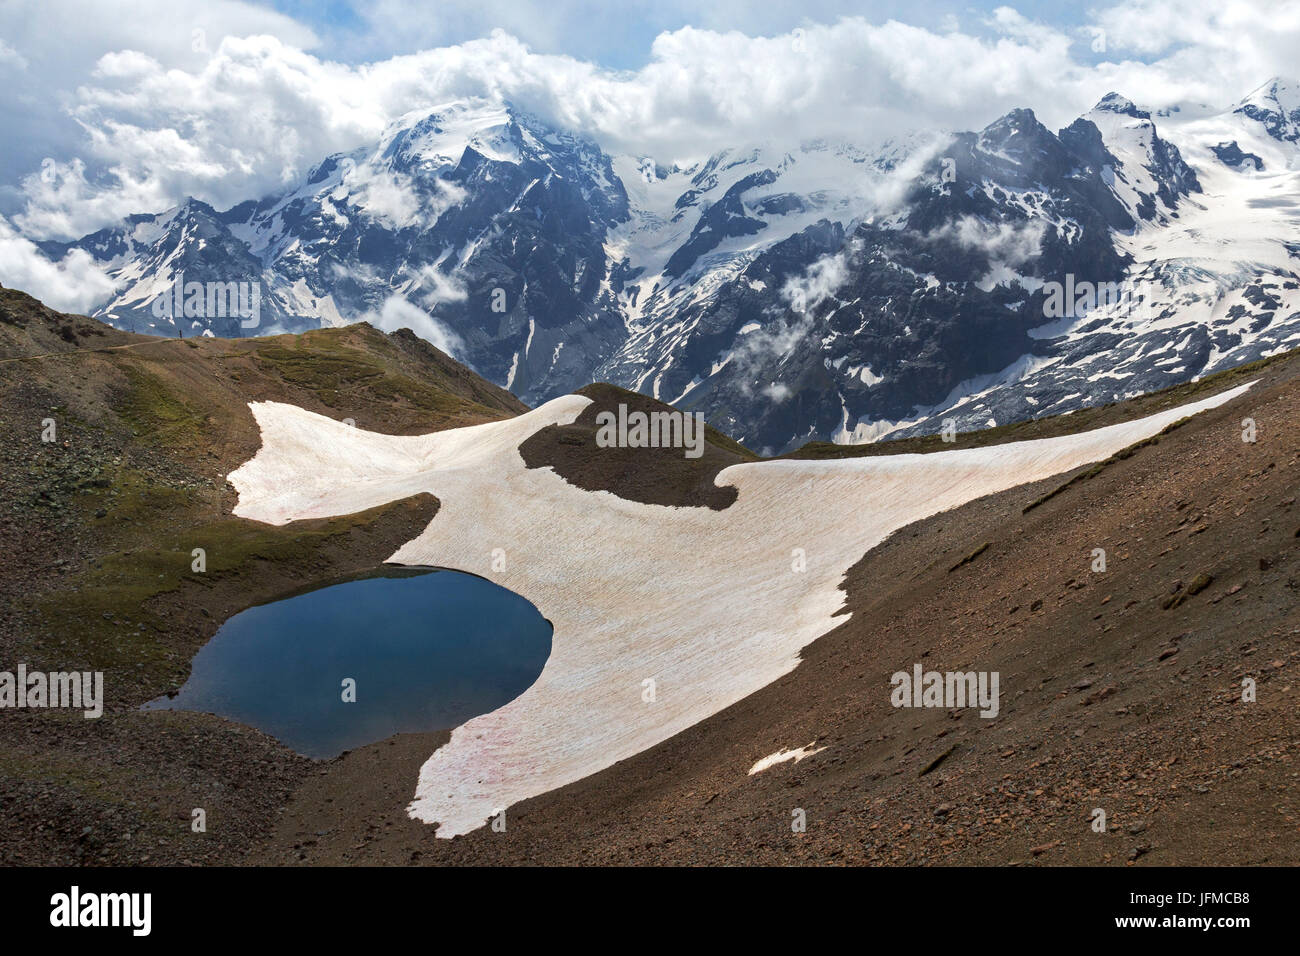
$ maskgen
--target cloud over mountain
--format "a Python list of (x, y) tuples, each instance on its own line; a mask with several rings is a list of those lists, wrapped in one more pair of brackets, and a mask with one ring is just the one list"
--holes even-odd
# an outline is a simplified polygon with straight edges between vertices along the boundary
[[(0, 176), (8, 179), (5, 206), (18, 226), (34, 237), (73, 237), (141, 209), (160, 210), (190, 194), (219, 207), (281, 187), (322, 155), (352, 149), (406, 112), (469, 96), (504, 97), (558, 125), (590, 135), (609, 151), (654, 157), (664, 166), (779, 131), (791, 138), (890, 135), (905, 129), (976, 128), (1026, 100), (1045, 105), (1043, 119), (1051, 127), (1078, 115), (1104, 90), (1121, 88), (1154, 107), (1175, 100), (1209, 103), (1270, 73), (1288, 73), (1300, 28), (1300, 2), (1212, 4), (1206, 0), (1143, 0), (1101, 8), (1086, 29), (1039, 22), (1009, 7), (943, 29), (855, 16), (753, 36), (736, 20), (730, 29), (681, 28), (662, 32), (650, 43), (648, 60), (637, 70), (612, 70), (570, 55), (538, 52), (504, 29), (476, 39), (363, 62), (340, 62), (311, 51), (321, 43), (314, 31), (283, 15), (229, 0), (202, 8), (143, 4), (122, 19), (68, 12), (66, 35), (42, 37), (21, 3), (0, 13), (0, 36), (13, 55), (0, 55), (0, 72), (16, 83), (25, 107), (0, 117), (22, 145)], [(55, 177), (41, 177), (35, 143), (57, 164)], [(371, 28), (395, 31), (391, 10), (373, 13)], [(438, 32), (418, 18), (409, 29), (437, 43)], [(533, 24), (517, 23), (519, 31), (535, 36)]]

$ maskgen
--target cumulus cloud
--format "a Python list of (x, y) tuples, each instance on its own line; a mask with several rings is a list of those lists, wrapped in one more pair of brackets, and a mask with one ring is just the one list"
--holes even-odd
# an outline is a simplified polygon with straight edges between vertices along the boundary
[(360, 209), (380, 223), (397, 228), (417, 227), (430, 228), (446, 210), (464, 201), (467, 191), (455, 183), (440, 180), (420, 188), (410, 177), (385, 169), (366, 166), (353, 168), (344, 178), (345, 185), (350, 190), (349, 199)]
[(21, 197), (16, 184), (48, 156), (64, 163), (77, 154), (89, 162), (94, 159), (87, 149), (86, 132), (70, 112), (79, 97), (78, 90), (102, 85), (91, 73), (104, 54), (134, 51), (161, 64), (164, 70), (193, 73), (207, 60), (225, 36), (275, 35), (290, 46), (310, 50), (318, 41), (312, 29), (261, 4), (239, 0), (141, 0), (89, 3), (80, 0), (8, 0), (0, 5), (0, 39), (21, 58), (25, 68), (16, 72), (13, 61), (0, 64), (6, 94), (0, 98), (0, 128), (6, 132), (5, 149), (0, 151), (0, 199), (12, 210)]
[(802, 275), (790, 278), (781, 289), (780, 295), (797, 314), (812, 309), (835, 293), (849, 277), (853, 261), (861, 250), (861, 240), (853, 240), (838, 252), (826, 255), (813, 262)]
[[(692, 160), (723, 146), (773, 137), (876, 139), (906, 130), (979, 128), (1013, 107), (1031, 105), (1049, 126), (1063, 126), (1113, 88), (1152, 108), (1180, 99), (1226, 105), (1274, 73), (1291, 72), (1300, 31), (1300, 1), (1136, 0), (1102, 6), (1083, 27), (1050, 26), (1007, 5), (962, 30), (852, 17), (759, 37), (732, 29), (684, 27), (659, 33), (639, 70), (612, 70), (570, 55), (537, 52), (504, 30), (465, 42), (357, 63), (339, 63), (310, 52), (318, 39), (311, 30), (278, 13), (234, 0), (200, 5), (194, 0), (144, 0), (129, 7), (71, 11), (68, 0), (46, 0), (41, 18), (21, 4), (0, 9), (0, 34), (29, 65), (14, 108), (0, 106), (0, 119), (20, 142), (7, 162), (23, 162), (29, 174), (40, 165), (29, 149), (59, 147), (54, 156), (65, 169), (81, 161), (82, 177), (60, 192), (30, 174), (23, 182), (21, 227), (33, 235), (67, 237), (103, 225), (125, 212), (157, 211), (191, 194), (220, 207), (276, 189), (327, 155), (373, 141), (393, 118), (465, 96), (505, 97), (566, 127), (588, 132), (612, 152), (653, 157), (663, 165)], [(405, 23), (411, 42), (437, 42), (445, 33), (446, 13)], [(393, 4), (384, 2), (374, 12), (372, 26), (396, 34)], [(69, 31), (39, 30), (43, 17), (60, 17)], [(40, 134), (31, 148), (21, 133), (29, 128)], [(70, 62), (75, 86), (60, 76)], [(707, 22), (726, 20), (715, 9)]]
[(760, 391), (764, 396), (776, 403), (782, 402), (789, 398), (792, 393), (790, 387), (782, 383), (772, 383)]
[(370, 311), (360, 317), (359, 321), (366, 321), (382, 331), (391, 332), (403, 328), (410, 330), (452, 357), (457, 357), (464, 345), (460, 337), (433, 316), (399, 295), (393, 295), (386, 300), (378, 312)]
[[(40, 171), (23, 178), (26, 207), (13, 221), (26, 233), (40, 238), (76, 238), (135, 213), (163, 210), (176, 204), (172, 190), (168, 188), (171, 177), (155, 175), (144, 169), (133, 169), (126, 165), (116, 165), (110, 170), (111, 178), (93, 182), (87, 177), (86, 164), (77, 157), (64, 164), (46, 157)], [(177, 196), (187, 195), (186, 191), (178, 190)]]
[(1045, 225), (1039, 220), (1028, 220), (1021, 222), (989, 222), (970, 215), (961, 217), (930, 233), (928, 238), (950, 240), (965, 248), (983, 251), (992, 259), (1000, 260), (1012, 265), (1019, 265), (1038, 254)]
[(421, 302), (428, 308), (432, 309), (441, 304), (463, 301), (467, 298), (468, 292), (460, 280), (454, 275), (442, 272), (436, 266), (427, 266), (420, 271), (419, 284)]
[(115, 290), (115, 283), (95, 263), (89, 254), (81, 250), (74, 250), (58, 262), (50, 260), (29, 240), (18, 234), (5, 218), (0, 217), (0, 282), (9, 287), (20, 289), (40, 299), (52, 308), (60, 311), (83, 313), (108, 297)]
[(927, 238), (933, 241), (945, 240), (954, 242), (960, 246), (982, 252), (988, 258), (989, 270), (978, 284), (987, 291), (997, 284), (1011, 281), (1017, 277), (1016, 269), (1040, 254), (1045, 225), (1040, 221), (990, 223), (973, 216), (964, 216), (929, 233)]
[[(741, 337), (730, 354), (730, 361), (738, 376), (739, 387), (746, 394), (752, 394), (757, 385), (759, 394), (775, 403), (781, 403), (791, 396), (791, 390), (782, 383), (772, 381), (771, 376), (779, 372), (780, 360), (795, 350), (814, 330), (810, 313), (803, 311), (776, 318), (766, 326)], [(765, 379), (767, 384), (759, 385)]]

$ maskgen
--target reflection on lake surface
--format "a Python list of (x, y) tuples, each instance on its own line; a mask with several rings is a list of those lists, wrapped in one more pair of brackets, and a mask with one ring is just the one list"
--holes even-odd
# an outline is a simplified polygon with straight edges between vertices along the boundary
[[(214, 713), (259, 728), (305, 756), (323, 758), (400, 733), (449, 729), (508, 703), (535, 682), (550, 652), (552, 626), (522, 597), (487, 580), (455, 571), (393, 568), (365, 578), (333, 584), (248, 609), (230, 618), (193, 659), (191, 678), (174, 697), (152, 701), (145, 709), (176, 709)], [(355, 681), (355, 702), (345, 702), (345, 680)]]

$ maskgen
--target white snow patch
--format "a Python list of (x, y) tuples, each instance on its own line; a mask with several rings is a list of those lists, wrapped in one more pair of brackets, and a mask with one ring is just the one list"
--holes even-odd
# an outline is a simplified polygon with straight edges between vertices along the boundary
[[(1222, 404), (1251, 387), (1247, 385), (1141, 419), (1069, 436), (927, 454), (873, 456), (831, 461), (772, 460), (731, 466), (717, 475), (716, 485), (737, 487), (738, 499), (725, 510), (649, 505), (575, 487), (550, 469), (527, 469), (518, 451), (521, 442), (544, 426), (572, 423), (591, 401), (569, 394), (513, 419), (417, 436), (390, 436), (358, 429), (291, 405), (261, 401), (250, 405), (261, 431), (260, 451), (228, 477), (239, 494), (236, 515), (270, 523), (349, 514), (428, 491), (442, 503), (427, 529), (388, 558), (393, 563), (452, 568), (489, 576), (532, 602), (554, 626), (552, 653), (536, 682), (513, 702), (463, 724), (423, 765), (408, 812), (447, 838), (479, 828), (498, 810), (588, 776), (660, 743), (772, 682), (799, 665), (801, 648), (844, 622), (842, 576), (867, 551), (895, 530), (968, 501), (1096, 462), (1190, 414)], [(789, 541), (798, 540), (813, 555), (804, 574), (789, 574)], [(493, 572), (489, 543), (506, 548), (512, 557), (505, 570)], [(654, 704), (643, 702), (641, 680), (651, 675), (661, 690)]]
[(778, 764), (792, 760), (797, 763), (805, 758), (821, 752), (828, 748), (822, 747), (812, 749), (815, 745), (815, 741), (807, 745), (793, 750), (782, 749), (757, 761), (747, 773), (751, 776)]

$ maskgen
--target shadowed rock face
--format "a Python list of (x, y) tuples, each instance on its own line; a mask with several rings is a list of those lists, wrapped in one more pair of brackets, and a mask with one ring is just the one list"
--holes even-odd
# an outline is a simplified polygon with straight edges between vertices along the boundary
[(1252, 153), (1243, 152), (1235, 140), (1214, 145), (1210, 149), (1221, 162), (1236, 169), (1251, 168), (1258, 172), (1264, 169), (1263, 159)]

